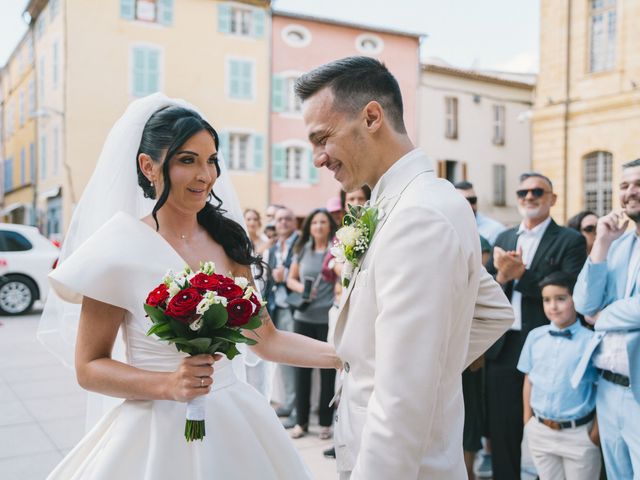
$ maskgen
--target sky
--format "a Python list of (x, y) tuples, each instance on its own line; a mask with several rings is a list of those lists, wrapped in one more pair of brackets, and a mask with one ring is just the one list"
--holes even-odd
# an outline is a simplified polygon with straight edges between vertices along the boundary
[[(539, 0), (322, 0), (273, 0), (272, 5), (277, 9), (396, 29), (415, 31), (426, 34), (422, 47), (422, 57), (436, 57), (458, 67), (533, 73), (538, 71), (539, 49)], [(28, 0), (0, 0), (0, 65), (4, 65), (15, 46), (27, 29), (21, 15)]]

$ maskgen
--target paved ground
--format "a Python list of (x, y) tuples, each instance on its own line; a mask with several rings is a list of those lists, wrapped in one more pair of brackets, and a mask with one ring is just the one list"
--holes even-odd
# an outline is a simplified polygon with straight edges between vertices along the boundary
[[(0, 317), (0, 410), (0, 480), (42, 480), (83, 435), (85, 418), (85, 392), (76, 385), (74, 373), (60, 364), (56, 358), (45, 350), (35, 337), (39, 313), (18, 317)], [(310, 435), (294, 441), (304, 460), (309, 466), (317, 480), (332, 480), (336, 478), (334, 460), (323, 458), (322, 451), (331, 445), (331, 441), (321, 441), (316, 436), (317, 427), (312, 426)], [(526, 453), (522, 479), (536, 478), (526, 473), (530, 468)]]

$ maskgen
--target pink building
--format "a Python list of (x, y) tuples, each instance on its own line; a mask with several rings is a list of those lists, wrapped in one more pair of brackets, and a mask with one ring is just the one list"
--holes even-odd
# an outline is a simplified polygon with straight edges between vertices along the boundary
[(419, 77), (419, 46), (420, 34), (376, 28), (284, 12), (274, 12), (272, 19), (272, 55), (271, 150), (271, 176), (269, 188), (270, 203), (282, 204), (291, 208), (298, 217), (305, 217), (312, 209), (325, 206), (327, 199), (337, 196), (341, 186), (326, 169), (319, 171), (312, 164), (311, 146), (307, 139), (298, 101), (293, 90), (294, 83), (300, 75), (322, 64), (351, 55), (368, 55), (382, 60), (398, 80), (403, 96), (406, 127), (412, 139), (417, 142), (418, 91)]

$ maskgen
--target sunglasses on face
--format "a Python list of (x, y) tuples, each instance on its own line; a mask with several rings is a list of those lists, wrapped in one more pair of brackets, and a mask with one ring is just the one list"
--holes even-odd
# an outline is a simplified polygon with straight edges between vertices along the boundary
[(585, 233), (594, 233), (596, 230), (596, 226), (594, 225), (588, 225), (586, 226), (581, 228), (581, 231)]
[(475, 205), (477, 202), (477, 198), (476, 196), (472, 196), (470, 197), (466, 197), (467, 201), (472, 205)]
[(545, 193), (549, 192), (542, 188), (533, 188), (531, 189), (521, 189), (516, 191), (518, 198), (523, 199), (530, 193), (532, 194), (534, 198), (541, 198)]

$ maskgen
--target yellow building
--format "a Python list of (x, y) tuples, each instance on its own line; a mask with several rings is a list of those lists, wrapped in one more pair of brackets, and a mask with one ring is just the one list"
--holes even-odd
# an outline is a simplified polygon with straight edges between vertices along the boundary
[(29, 30), (21, 40), (0, 73), (0, 97), (3, 106), (2, 110), (0, 134), (1, 139), (0, 158), (2, 162), (2, 189), (4, 197), (0, 214), (0, 221), (14, 223), (31, 224), (35, 223), (34, 208), (34, 195), (36, 146), (35, 141), (36, 129), (34, 114), (36, 107), (34, 60), (34, 49), (31, 32)]
[(621, 164), (640, 157), (640, 142), (637, 137), (640, 127), (640, 31), (636, 23), (640, 15), (640, 0), (541, 0), (541, 42), (540, 65), (533, 119), (533, 167), (551, 177), (559, 197), (558, 202), (552, 213), (557, 220), (563, 221), (583, 209), (590, 209), (601, 215), (616, 207)]
[[(223, 154), (243, 206), (262, 206), (267, 202), (266, 143), (268, 128), (269, 80), (269, 1), (131, 0), (88, 2), (81, 0), (31, 0), (27, 8), (36, 37), (36, 68), (45, 72), (38, 116), (40, 140), (44, 144), (46, 173), (39, 176), (38, 203), (48, 234), (54, 234), (58, 222), (62, 233), (69, 222), (73, 207), (78, 200), (92, 172), (109, 129), (133, 99), (158, 91), (190, 101), (201, 110), (220, 134)], [(54, 173), (56, 158), (59, 167)], [(49, 218), (58, 215), (54, 222)]]

